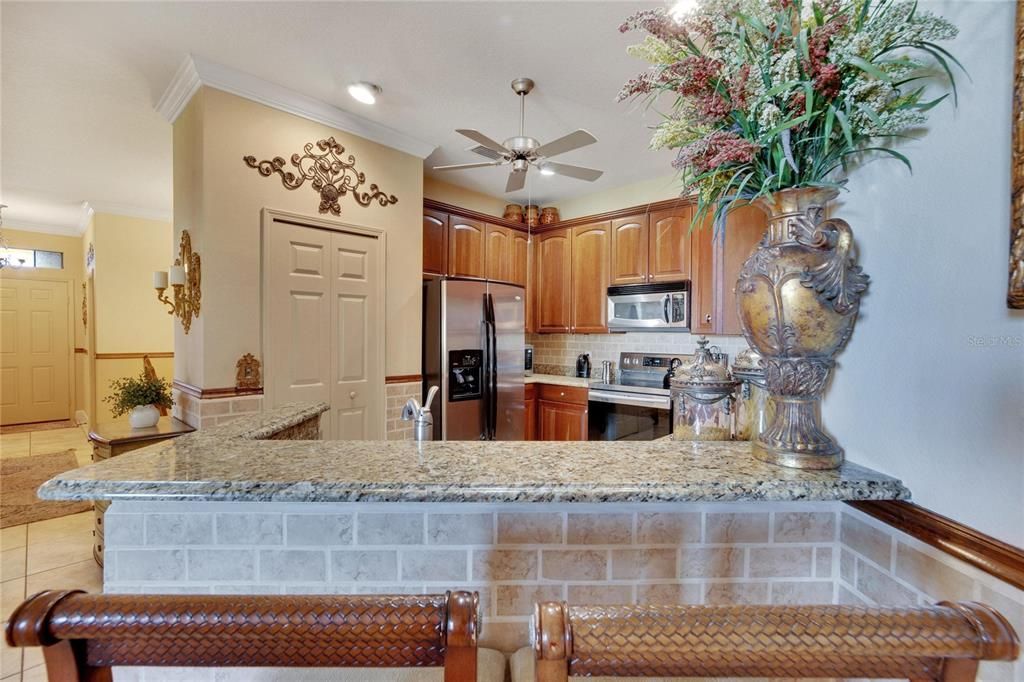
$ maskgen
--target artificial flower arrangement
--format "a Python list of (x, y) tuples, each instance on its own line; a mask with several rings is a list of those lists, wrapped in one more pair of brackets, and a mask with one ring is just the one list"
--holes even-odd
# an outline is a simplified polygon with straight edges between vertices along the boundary
[[(945, 73), (956, 97), (952, 65), (964, 68), (940, 43), (958, 35), (954, 24), (909, 2), (879, 0), (699, 0), (693, 10), (677, 17), (662, 8), (635, 13), (619, 28), (623, 32), (639, 29), (649, 34), (628, 52), (651, 63), (652, 67), (624, 86), (618, 100), (674, 94), (671, 111), (653, 131), (651, 148), (679, 149), (673, 166), (681, 173), (685, 192), (697, 194), (697, 225), (712, 210), (718, 223), (736, 202), (746, 203), (784, 189), (804, 187), (840, 188), (845, 182), (841, 173), (857, 156), (873, 152), (887, 154), (910, 166), (909, 160), (890, 146), (893, 140), (926, 123), (927, 112), (950, 94), (926, 99), (924, 81), (937, 76), (936, 65)], [(931, 65), (919, 60), (930, 56)]]

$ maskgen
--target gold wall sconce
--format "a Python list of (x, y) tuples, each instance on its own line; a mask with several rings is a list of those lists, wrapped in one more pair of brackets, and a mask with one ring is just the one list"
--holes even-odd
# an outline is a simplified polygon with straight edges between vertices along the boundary
[[(168, 305), (170, 309), (167, 313), (175, 316), (181, 321), (185, 334), (189, 333), (192, 319), (199, 315), (201, 304), (201, 273), (200, 256), (192, 251), (191, 239), (188, 231), (183, 229), (179, 246), (179, 256), (169, 271), (155, 271), (153, 277), (153, 285), (157, 292), (158, 300)], [(169, 283), (173, 290), (173, 300), (164, 295)]]

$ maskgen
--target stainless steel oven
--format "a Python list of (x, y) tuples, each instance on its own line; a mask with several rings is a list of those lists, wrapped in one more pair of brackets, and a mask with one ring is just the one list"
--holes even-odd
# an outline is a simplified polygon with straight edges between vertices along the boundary
[(690, 323), (690, 282), (675, 282), (646, 285), (632, 285), (609, 287), (607, 291), (608, 326), (611, 331), (689, 331)]
[(591, 383), (589, 393), (588, 416), (588, 440), (653, 440), (669, 435), (671, 431), (671, 410), (670, 391), (663, 386), (664, 379), (673, 358), (678, 358), (686, 362), (693, 356), (658, 355), (639, 353), (621, 353), (616, 383)]

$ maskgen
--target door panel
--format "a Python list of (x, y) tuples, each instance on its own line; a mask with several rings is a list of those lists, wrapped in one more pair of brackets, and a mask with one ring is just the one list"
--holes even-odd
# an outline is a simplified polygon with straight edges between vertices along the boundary
[(691, 279), (691, 237), (690, 233), (691, 209), (689, 205), (655, 212), (649, 215), (649, 280), (653, 282), (668, 281), (678, 281)]
[(716, 251), (720, 243), (721, 235), (716, 235), (709, 217), (702, 226), (695, 226), (692, 235), (693, 244), (691, 301), (691, 329), (693, 333), (708, 334), (713, 333), (717, 330), (719, 322), (715, 313), (715, 303), (719, 294), (715, 276), (716, 270)]
[(569, 332), (571, 320), (571, 243), (569, 233), (566, 229), (542, 234), (536, 239), (537, 283), (535, 287), (536, 305), (535, 312), (538, 332)]
[(610, 250), (610, 222), (596, 223), (572, 228), (572, 321), (570, 327), (571, 331), (577, 333), (607, 333), (607, 288), (609, 284)]
[(70, 415), (70, 375), (71, 333), (68, 318), (68, 284), (62, 281), (4, 279), (0, 284), (0, 388), (2, 392), (0, 421), (3, 425), (68, 419)]
[(449, 248), (448, 265), (448, 274), (452, 276), (478, 278), (482, 279), (486, 276), (485, 257), (485, 226), (483, 222), (452, 216), (448, 233)]
[(587, 407), (565, 403), (548, 401), (542, 399), (537, 401), (540, 440), (555, 441), (585, 441), (588, 437), (587, 423), (588, 417)]
[(613, 220), (611, 226), (611, 284), (616, 285), (643, 283), (648, 280), (648, 262), (649, 244), (648, 215), (643, 215)]
[(322, 416), (321, 431), (326, 439), (383, 439), (383, 395), (382, 344), (371, 341), (383, 310), (379, 264), (380, 242), (375, 237), (339, 232), (271, 220), (265, 241), (269, 256), (265, 300), (267, 320), (266, 368), (268, 407), (295, 401), (324, 401), (333, 408)]
[(529, 258), (529, 235), (515, 230), (511, 230), (512, 240), (512, 261), (510, 279), (511, 283), (526, 287), (528, 286)]
[(524, 355), (525, 337), (524, 333), (525, 291), (518, 287), (499, 284), (488, 284), (488, 290), (492, 297), (495, 317), (497, 354), (497, 399), (496, 440), (522, 440), (524, 436)]
[(512, 245), (512, 231), (507, 228), (495, 225), (486, 224), (486, 245), (485, 249), (486, 263), (485, 273), (488, 280), (504, 282), (512, 281), (513, 250)]
[(742, 330), (738, 316), (735, 292), (736, 283), (743, 264), (753, 251), (767, 229), (767, 215), (755, 206), (744, 206), (731, 211), (727, 217), (723, 254), (720, 260), (723, 272), (721, 286), (720, 324), (715, 330), (725, 334), (741, 334)]
[(448, 214), (424, 208), (423, 221), (423, 272), (426, 273), (442, 275), (446, 273), (448, 238)]
[(443, 306), (441, 313), (442, 324), (441, 333), (443, 337), (441, 365), (443, 371), (441, 390), (444, 396), (443, 408), (442, 439), (447, 440), (479, 440), (483, 437), (485, 425), (484, 398), (465, 399), (452, 402), (448, 400), (451, 388), (447, 371), (450, 352), (467, 350), (484, 351), (483, 312), (487, 285), (483, 282), (447, 280), (441, 283)]

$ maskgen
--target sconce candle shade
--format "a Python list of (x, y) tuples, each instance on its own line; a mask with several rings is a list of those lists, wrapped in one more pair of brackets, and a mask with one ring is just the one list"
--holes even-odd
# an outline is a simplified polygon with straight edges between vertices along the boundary
[(153, 274), (153, 287), (156, 289), (166, 289), (168, 286), (168, 273), (165, 271), (155, 271)]
[(169, 281), (172, 286), (184, 285), (186, 280), (185, 269), (183, 266), (175, 265), (170, 268)]

